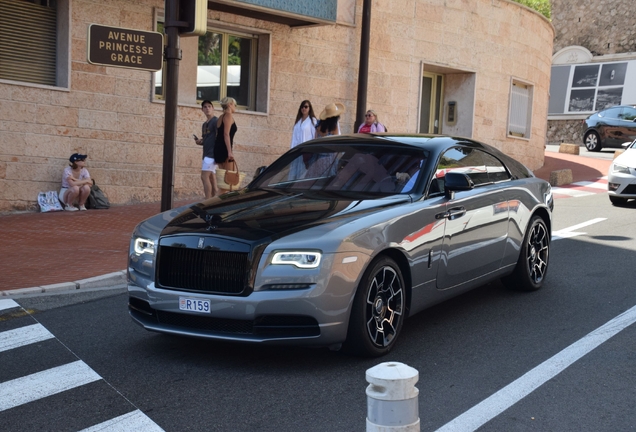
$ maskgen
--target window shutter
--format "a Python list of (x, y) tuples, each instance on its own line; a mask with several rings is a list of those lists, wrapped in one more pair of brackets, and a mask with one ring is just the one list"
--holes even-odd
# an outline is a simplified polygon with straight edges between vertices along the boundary
[(57, 33), (56, 24), (57, 20), (56, 7), (49, 7), (35, 4), (22, 0), (0, 0), (0, 64), (0, 79), (14, 80), (47, 85), (56, 85), (56, 59)]
[(513, 82), (512, 90), (509, 129), (510, 134), (518, 134), (523, 137), (527, 137), (529, 135), (527, 130), (528, 126), (529, 91), (528, 86), (527, 86)]

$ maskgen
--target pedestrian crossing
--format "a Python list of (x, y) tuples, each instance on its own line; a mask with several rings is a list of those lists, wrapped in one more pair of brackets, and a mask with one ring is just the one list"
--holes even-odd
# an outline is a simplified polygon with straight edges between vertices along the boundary
[[(163, 430), (107, 383), (102, 377), (83, 361), (79, 359), (48, 330), (11, 299), (0, 299), (0, 365), (0, 429), (13, 431), (28, 430), (78, 430), (84, 432), (146, 431), (158, 432)], [(90, 414), (91, 400), (85, 400), (89, 386), (96, 384), (100, 386), (92, 389), (92, 393), (114, 401), (111, 405), (126, 413), (116, 412), (111, 419), (101, 406), (95, 403), (95, 416)], [(48, 366), (36, 371), (28, 370), (24, 375), (12, 377), (12, 375), (49, 362)], [(58, 409), (58, 413), (47, 413), (61, 406), (71, 413), (74, 409), (79, 415), (64, 415), (64, 411)], [(69, 358), (76, 360), (60, 364), (55, 363)], [(33, 349), (32, 355), (23, 350)], [(46, 358), (42, 358), (42, 352), (46, 352)], [(42, 348), (41, 344), (52, 344)], [(25, 357), (32, 361), (24, 362)], [(33, 424), (38, 421), (43, 424)]]
[(582, 197), (600, 193), (607, 192), (607, 176), (591, 181), (581, 181), (559, 187), (552, 187), (553, 198), (559, 198)]

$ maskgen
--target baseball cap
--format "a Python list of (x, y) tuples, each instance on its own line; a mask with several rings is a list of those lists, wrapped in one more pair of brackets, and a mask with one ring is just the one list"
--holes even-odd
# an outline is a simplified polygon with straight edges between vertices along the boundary
[(76, 153), (75, 153), (71, 155), (69, 159), (70, 162), (73, 163), (79, 160), (85, 160), (87, 157), (87, 155)]

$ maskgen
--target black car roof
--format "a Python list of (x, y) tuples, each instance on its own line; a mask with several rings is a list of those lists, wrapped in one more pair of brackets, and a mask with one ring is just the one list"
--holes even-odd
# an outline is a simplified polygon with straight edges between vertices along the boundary
[(419, 147), (425, 149), (437, 149), (451, 146), (457, 144), (462, 144), (477, 148), (493, 148), (479, 142), (466, 138), (443, 135), (427, 134), (408, 134), (382, 133), (364, 134), (357, 133), (351, 134), (336, 135), (320, 138), (306, 143), (314, 144), (332, 142), (330, 143), (340, 142), (344, 144), (360, 142), (369, 143), (386, 144), (386, 141)]
[(501, 160), (513, 171), (513, 175), (518, 178), (525, 178), (533, 176), (532, 172), (521, 163), (492, 146), (468, 138), (443, 135), (427, 134), (406, 134), (384, 133), (362, 134), (351, 134), (335, 135), (315, 139), (299, 145), (298, 147), (317, 145), (331, 143), (351, 144), (362, 143), (369, 145), (375, 144), (382, 145), (386, 145), (387, 141), (391, 141), (393, 145), (398, 144), (415, 147), (430, 151), (438, 154), (446, 149), (456, 145), (461, 145), (484, 150), (491, 153)]

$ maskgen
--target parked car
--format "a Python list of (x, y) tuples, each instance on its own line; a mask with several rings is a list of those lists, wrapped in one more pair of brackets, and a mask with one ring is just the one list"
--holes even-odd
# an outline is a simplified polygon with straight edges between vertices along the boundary
[(620, 148), (624, 142), (636, 139), (636, 105), (622, 105), (611, 107), (591, 115), (584, 121), (584, 128), (583, 141), (588, 151), (599, 151), (605, 147), (615, 147)]
[(544, 283), (548, 266), (551, 235), (552, 194), (550, 184), (535, 177), (526, 167), (492, 147), (468, 139), (424, 135), (354, 134), (312, 140), (290, 150), (264, 170), (245, 188), (147, 219), (135, 228), (130, 245), (128, 272), (129, 311), (133, 320), (149, 330), (171, 334), (250, 343), (310, 345), (326, 346), (369, 357), (386, 354), (395, 344), (405, 319), (430, 306), (501, 277), (511, 289), (538, 290)]
[(636, 199), (636, 140), (630, 143), (625, 143), (625, 151), (615, 158), (609, 168), (608, 177), (608, 192), (610, 201), (615, 205), (624, 205), (628, 199)]

